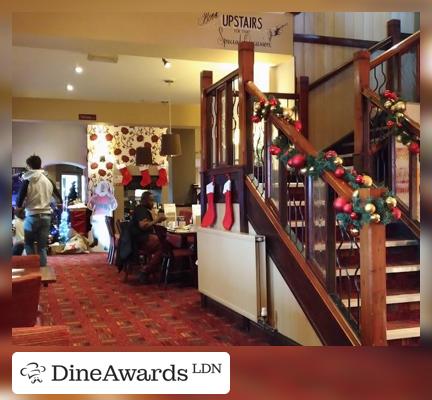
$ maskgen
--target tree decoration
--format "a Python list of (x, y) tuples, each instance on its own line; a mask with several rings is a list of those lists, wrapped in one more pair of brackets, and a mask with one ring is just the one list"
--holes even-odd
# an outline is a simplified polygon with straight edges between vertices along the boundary
[(397, 141), (407, 146), (409, 151), (413, 154), (419, 154), (420, 150), (420, 138), (416, 135), (409, 133), (405, 126), (406, 124), (405, 114), (404, 113), (406, 109), (406, 102), (398, 97), (396, 93), (386, 89), (381, 98), (382, 105), (388, 112), (386, 119), (386, 125), (388, 129), (388, 133), (379, 138), (378, 141), (383, 141), (389, 136), (395, 136)]
[(253, 116), (251, 118), (252, 122), (257, 123), (261, 122), (263, 119), (267, 120), (270, 114), (274, 115), (284, 120), (293, 125), (296, 130), (300, 132), (302, 128), (302, 125), (300, 121), (294, 119), (294, 110), (292, 109), (282, 107), (280, 101), (273, 96), (269, 96), (268, 100), (262, 99), (255, 103), (254, 112)]

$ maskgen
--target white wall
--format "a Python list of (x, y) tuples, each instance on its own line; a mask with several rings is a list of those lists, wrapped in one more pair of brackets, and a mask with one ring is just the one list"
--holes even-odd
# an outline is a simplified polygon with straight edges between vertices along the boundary
[(43, 165), (62, 163), (70, 163), (86, 167), (87, 163), (86, 159), (87, 155), (86, 130), (86, 125), (75, 123), (27, 122), (13, 122), (12, 129), (12, 167), (24, 167), (26, 158), (33, 154), (39, 155), (42, 159)]

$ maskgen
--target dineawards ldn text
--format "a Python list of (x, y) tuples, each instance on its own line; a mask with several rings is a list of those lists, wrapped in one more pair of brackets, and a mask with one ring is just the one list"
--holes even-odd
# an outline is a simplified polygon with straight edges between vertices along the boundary
[[(100, 382), (136, 382), (151, 381), (156, 382), (163, 381), (167, 382), (172, 381), (188, 381), (188, 370), (185, 368), (176, 368), (175, 364), (170, 364), (167, 368), (163, 369), (157, 368), (147, 369), (143, 368), (139, 369), (135, 368), (116, 368), (110, 364), (106, 369), (94, 368), (96, 369), (76, 368), (72, 364), (68, 368), (62, 365), (52, 365), (53, 371), (53, 382), (67, 381), (70, 382), (87, 382), (91, 381)], [(194, 369), (195, 365), (191, 367)]]

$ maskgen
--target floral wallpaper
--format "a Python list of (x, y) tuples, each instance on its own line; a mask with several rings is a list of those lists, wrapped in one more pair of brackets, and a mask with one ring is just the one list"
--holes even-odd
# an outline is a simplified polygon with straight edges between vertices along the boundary
[(104, 180), (114, 185), (114, 176), (119, 174), (116, 170), (119, 165), (124, 165), (128, 166), (136, 164), (136, 149), (143, 146), (151, 148), (154, 164), (163, 165), (167, 162), (166, 157), (160, 156), (161, 136), (166, 133), (167, 128), (161, 128), (133, 126), (87, 125), (87, 140), (88, 182), (88, 187), (89, 197), (93, 194), (94, 189), (100, 181)]

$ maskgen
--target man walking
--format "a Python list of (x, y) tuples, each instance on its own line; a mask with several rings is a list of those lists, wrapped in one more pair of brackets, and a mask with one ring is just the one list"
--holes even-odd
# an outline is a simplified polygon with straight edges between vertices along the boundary
[(37, 247), (40, 258), (40, 266), (47, 266), (47, 249), (49, 232), (51, 221), (51, 211), (50, 202), (53, 195), (61, 206), (62, 202), (61, 196), (55, 185), (47, 176), (45, 171), (41, 167), (42, 162), (40, 157), (36, 155), (32, 155), (26, 161), (28, 171), (23, 174), (23, 182), (17, 200), (17, 207), (21, 209), (25, 201), (25, 209), (26, 213), (24, 225), (24, 242), (26, 254), (35, 254), (35, 249), (34, 244), (37, 243)]

